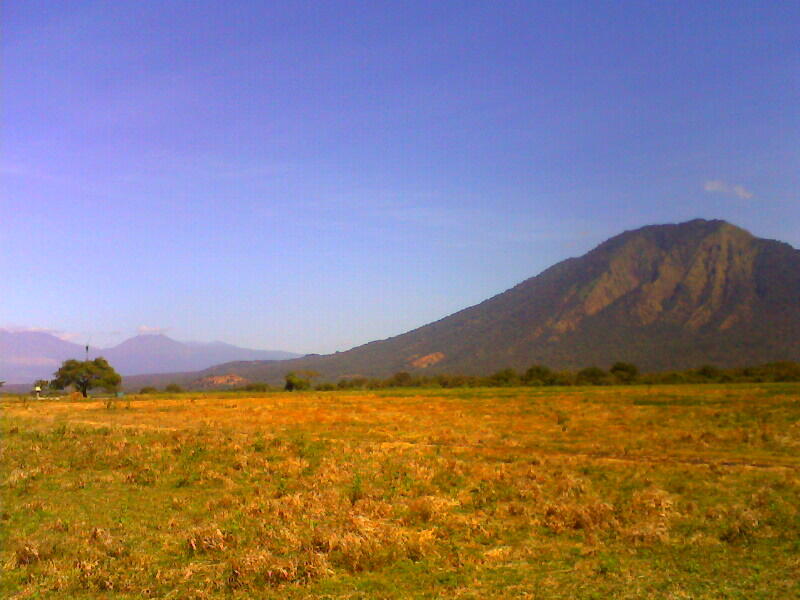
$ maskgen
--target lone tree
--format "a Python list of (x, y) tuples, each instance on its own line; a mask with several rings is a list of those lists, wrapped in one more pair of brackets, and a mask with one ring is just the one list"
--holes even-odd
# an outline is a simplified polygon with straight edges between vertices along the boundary
[(102, 388), (109, 392), (113, 392), (117, 390), (121, 382), (122, 378), (108, 363), (105, 358), (99, 357), (91, 361), (80, 361), (72, 359), (65, 361), (58, 371), (54, 374), (55, 378), (51, 381), (50, 386), (54, 389), (62, 390), (71, 385), (86, 398), (89, 390), (98, 387)]
[(311, 389), (311, 379), (319, 374), (314, 371), (308, 370), (302, 370), (300, 371), (291, 371), (285, 375), (285, 384), (284, 389), (287, 391), (299, 391)]

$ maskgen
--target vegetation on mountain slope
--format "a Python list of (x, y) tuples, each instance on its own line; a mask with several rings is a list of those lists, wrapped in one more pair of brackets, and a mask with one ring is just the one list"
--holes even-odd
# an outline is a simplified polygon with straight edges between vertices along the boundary
[(279, 363), (228, 363), (203, 371), (204, 376), (234, 374), (249, 380), (279, 384), (287, 371), (314, 370), (322, 381), (334, 381), (344, 377), (387, 378), (394, 373), (487, 375), (505, 368), (523, 370), (538, 362), (559, 370), (578, 370), (595, 364), (606, 369), (617, 361), (633, 363), (646, 371), (683, 370), (706, 364), (729, 367), (800, 359), (800, 251), (777, 241), (760, 239), (726, 222), (698, 220), (680, 224), (651, 226), (617, 235), (580, 258), (569, 259), (493, 298), (408, 333), (331, 355), (314, 355)]

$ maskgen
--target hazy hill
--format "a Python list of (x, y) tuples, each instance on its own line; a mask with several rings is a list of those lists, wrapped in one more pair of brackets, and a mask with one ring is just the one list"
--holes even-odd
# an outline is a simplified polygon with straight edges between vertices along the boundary
[[(178, 371), (195, 371), (220, 363), (238, 360), (280, 360), (299, 356), (290, 352), (246, 349), (218, 342), (208, 343), (179, 342), (164, 335), (139, 335), (111, 348), (101, 349), (90, 347), (90, 358), (103, 355), (123, 376), (141, 373), (160, 373)], [(83, 346), (62, 340), (48, 333), (25, 331), (10, 331), (0, 330), (0, 380), (5, 380), (9, 383), (30, 383), (39, 378), (50, 379), (63, 360), (70, 358), (83, 359), (85, 352)]]
[(309, 356), (277, 364), (252, 362), (226, 364), (208, 369), (199, 376), (234, 373), (251, 380), (277, 382), (290, 369), (311, 369), (330, 380), (348, 375), (387, 376), (397, 371), (484, 374), (503, 367), (524, 368), (536, 362), (559, 368), (574, 368), (590, 365), (607, 366), (618, 360), (631, 361), (648, 370), (686, 368), (706, 363), (728, 366), (762, 363), (774, 360), (800, 360), (800, 252), (785, 243), (758, 238), (724, 221), (697, 220), (680, 224), (650, 226), (620, 234), (581, 257), (568, 259), (488, 300), (407, 333), (331, 355)]
[(82, 356), (83, 351), (82, 347), (76, 344), (68, 342), (48, 333), (29, 331), (19, 332), (0, 329), (0, 380), (4, 380), (10, 383), (29, 383), (41, 378), (49, 378), (64, 359)]
[(242, 360), (265, 360), (270, 361), (294, 358), (297, 354), (282, 351), (246, 349), (219, 342), (206, 343), (188, 342), (179, 342), (161, 334), (155, 335), (140, 335), (125, 341), (114, 347), (102, 351), (103, 356), (122, 374), (157, 373), (176, 371), (193, 371), (224, 362)]

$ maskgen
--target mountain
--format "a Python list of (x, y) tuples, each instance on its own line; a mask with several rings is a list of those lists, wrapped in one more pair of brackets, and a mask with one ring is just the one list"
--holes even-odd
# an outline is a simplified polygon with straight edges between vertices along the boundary
[[(219, 376), (235, 375), (250, 381), (280, 382), (289, 370), (314, 370), (326, 381), (348, 376), (384, 377), (396, 372), (486, 374), (505, 367), (523, 369), (535, 363), (571, 369), (592, 365), (607, 366), (618, 360), (634, 362), (645, 370), (685, 369), (706, 363), (728, 366), (800, 359), (800, 252), (785, 243), (762, 239), (724, 221), (699, 219), (679, 224), (649, 226), (620, 234), (581, 257), (568, 259), (492, 298), (410, 332), (331, 355), (313, 355), (277, 362), (288, 353), (262, 354), (221, 344), (184, 344), (161, 335), (140, 336), (101, 352), (122, 374), (147, 373), (151, 375), (125, 378), (126, 388), (173, 382), (192, 385)], [(82, 348), (46, 334), (0, 332), (0, 379), (21, 380), (9, 373), (22, 373), (25, 381), (49, 376), (63, 358), (82, 355)]]
[(313, 355), (276, 364), (254, 362), (222, 364), (194, 376), (233, 374), (255, 381), (278, 382), (288, 370), (308, 369), (320, 373), (320, 379), (333, 380), (345, 376), (387, 376), (397, 371), (485, 374), (504, 367), (525, 368), (537, 362), (556, 368), (578, 368), (590, 365), (607, 366), (618, 360), (634, 362), (645, 370), (683, 369), (710, 363), (724, 367), (800, 358), (800, 252), (787, 244), (759, 238), (724, 221), (696, 219), (687, 223), (650, 226), (620, 234), (581, 257), (568, 259), (490, 299), (410, 332), (331, 355)]
[(38, 379), (44, 378), (49, 379), (62, 362), (68, 358), (82, 356), (83, 348), (77, 344), (67, 342), (49, 333), (32, 331), (10, 331), (0, 329), (0, 380), (5, 380), (9, 383), (30, 383)]
[(147, 334), (131, 338), (112, 348), (102, 351), (103, 356), (122, 374), (161, 373), (175, 371), (195, 371), (223, 362), (247, 360), (275, 361), (298, 357), (297, 354), (282, 351), (246, 349), (219, 342), (206, 343), (188, 342), (179, 342), (161, 334)]
[[(103, 355), (121, 375), (131, 375), (139, 373), (159, 373), (179, 371), (196, 371), (219, 363), (242, 360), (254, 360), (271, 361), (297, 357), (297, 354), (279, 351), (246, 349), (219, 342), (208, 343), (180, 342), (163, 335), (139, 335), (111, 348), (103, 349), (90, 348), (90, 358)], [(10, 383), (30, 383), (37, 379), (50, 379), (62, 362), (69, 358), (83, 359), (85, 350), (83, 346), (65, 341), (51, 334), (41, 332), (0, 330), (0, 380), (6, 380)]]

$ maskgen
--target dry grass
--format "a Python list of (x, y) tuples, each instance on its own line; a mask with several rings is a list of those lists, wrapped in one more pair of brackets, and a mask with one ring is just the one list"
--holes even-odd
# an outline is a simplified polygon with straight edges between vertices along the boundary
[(200, 598), (301, 597), (356, 598), (454, 597), (618, 598), (787, 598), (800, 594), (800, 385), (407, 391), (376, 393), (217, 394), (134, 397), (120, 401), (3, 402), (1, 591), (4, 597)]

